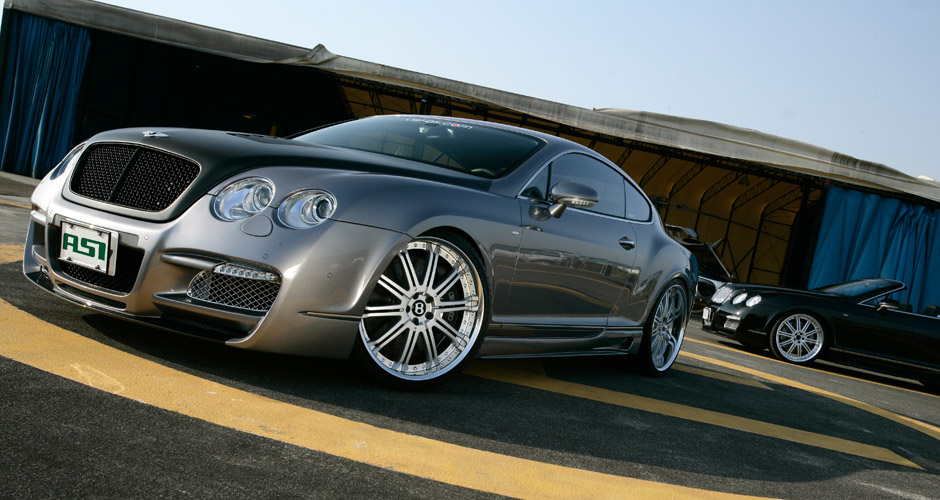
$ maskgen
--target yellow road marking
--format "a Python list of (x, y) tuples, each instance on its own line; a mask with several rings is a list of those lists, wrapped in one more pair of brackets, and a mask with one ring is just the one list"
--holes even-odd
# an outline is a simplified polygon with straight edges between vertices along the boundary
[(449, 484), (510, 497), (540, 499), (565, 498), (747, 498), (743, 496), (670, 485), (550, 464), (474, 449), (384, 429), (285, 403), (202, 379), (103, 345), (45, 322), (0, 300), (0, 355), (77, 382), (150, 405), (219, 425), (355, 461)]
[(491, 362), (477, 362), (469, 367), (466, 373), (477, 376), (542, 390), (649, 412), (765, 436), (919, 469), (918, 465), (884, 448), (755, 420), (605, 389), (549, 378), (540, 364), (533, 363), (524, 368), (516, 368)]
[(19, 203), (6, 201), (7, 200), (0, 200), (0, 205), (6, 205), (21, 208), (30, 209), (29, 205), (24, 205)]
[(673, 365), (672, 369), (696, 375), (747, 386), (768, 390), (772, 390), (770, 387), (756, 380), (709, 370), (703, 369), (688, 365), (682, 365), (677, 363)]
[(840, 402), (896, 422), (940, 440), (940, 428), (915, 419), (894, 413), (857, 400), (817, 388), (779, 376), (704, 356), (682, 351), (679, 356), (685, 357), (728, 368), (762, 378), (766, 380), (809, 392)]
[(0, 264), (4, 264), (12, 262), (16, 262), (22, 260), (24, 250), (24, 246), (18, 245), (0, 244)]
[[(940, 398), (940, 396), (916, 390), (857, 377), (820, 369), (809, 366), (801, 366), (805, 369), (849, 379), (907, 392), (924, 396), (935, 398)], [(736, 353), (790, 366), (795, 366), (795, 365), (763, 355), (732, 347), (715, 342), (697, 339), (693, 339), (686, 337), (684, 341), (692, 342)]]

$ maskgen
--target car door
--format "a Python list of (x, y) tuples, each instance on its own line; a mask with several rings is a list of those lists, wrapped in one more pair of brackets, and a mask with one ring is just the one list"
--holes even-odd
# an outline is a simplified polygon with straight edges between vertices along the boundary
[[(502, 320), (507, 323), (567, 327), (586, 327), (599, 330), (605, 327), (609, 314), (617, 302), (631, 273), (630, 269), (635, 258), (634, 246), (635, 234), (631, 224), (624, 219), (626, 207), (622, 175), (607, 164), (584, 154), (570, 153), (559, 157), (543, 168), (528, 184), (519, 197), (523, 230), (518, 258)], [(552, 217), (547, 210), (551, 203), (547, 198), (550, 187), (564, 181), (573, 181), (590, 187), (597, 191), (599, 200), (596, 206), (586, 209), (569, 208), (558, 218)], [(570, 334), (559, 330), (558, 335)], [(539, 334), (548, 334), (549, 328)]]
[(914, 313), (892, 310), (877, 311), (874, 300), (851, 308), (851, 313), (843, 314), (836, 340), (838, 347), (857, 352), (876, 354), (936, 367), (940, 367), (940, 319)]

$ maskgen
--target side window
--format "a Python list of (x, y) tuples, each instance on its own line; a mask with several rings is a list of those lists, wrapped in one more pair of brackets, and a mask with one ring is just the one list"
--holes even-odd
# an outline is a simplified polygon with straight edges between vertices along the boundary
[(624, 178), (624, 190), (626, 194), (626, 217), (631, 220), (646, 221), (650, 220), (651, 210), (649, 204), (641, 192), (628, 181)]
[(559, 157), (551, 164), (550, 181), (549, 185), (553, 186), (560, 182), (567, 181), (574, 181), (590, 187), (598, 192), (598, 204), (587, 210), (611, 216), (624, 217), (626, 203), (623, 176), (605, 164), (595, 159), (585, 155), (572, 153)]
[(539, 172), (529, 183), (523, 191), (522, 190), (521, 196), (537, 200), (547, 200), (548, 196), (549, 167), (544, 167)]

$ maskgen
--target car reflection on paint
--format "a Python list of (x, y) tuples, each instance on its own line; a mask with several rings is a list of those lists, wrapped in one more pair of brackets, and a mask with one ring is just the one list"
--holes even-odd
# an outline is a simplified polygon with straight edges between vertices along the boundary
[(881, 278), (857, 280), (808, 291), (744, 284), (729, 284), (718, 289), (703, 312), (703, 328), (707, 331), (734, 339), (746, 345), (769, 349), (776, 358), (791, 363), (804, 365), (823, 358), (917, 379), (931, 387), (938, 387), (940, 379), (940, 307), (930, 304), (921, 311), (912, 311), (909, 304), (900, 303), (890, 297), (905, 289), (905, 285), (897, 281)]
[(424, 116), (383, 116), (345, 122), (286, 139), (248, 134), (186, 129), (126, 129), (102, 133), (75, 148), (36, 188), (23, 269), (30, 280), (58, 297), (105, 314), (246, 349), (334, 358), (355, 357), (375, 379), (398, 388), (423, 388), (456, 375), (473, 357), (603, 354), (633, 354), (647, 373), (663, 373), (673, 364), (683, 341), (695, 279), (689, 252), (668, 237), (647, 196), (620, 169), (590, 149), (553, 136), (486, 122)]

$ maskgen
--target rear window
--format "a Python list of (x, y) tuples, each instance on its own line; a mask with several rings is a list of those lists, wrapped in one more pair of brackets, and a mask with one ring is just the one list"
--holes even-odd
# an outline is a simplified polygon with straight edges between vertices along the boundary
[(447, 169), (459, 171), (486, 178), (499, 177), (514, 169), (544, 145), (543, 141), (524, 134), (486, 126), (426, 117), (384, 116), (347, 122), (314, 131), (294, 138), (299, 141), (359, 150), (408, 159)]

